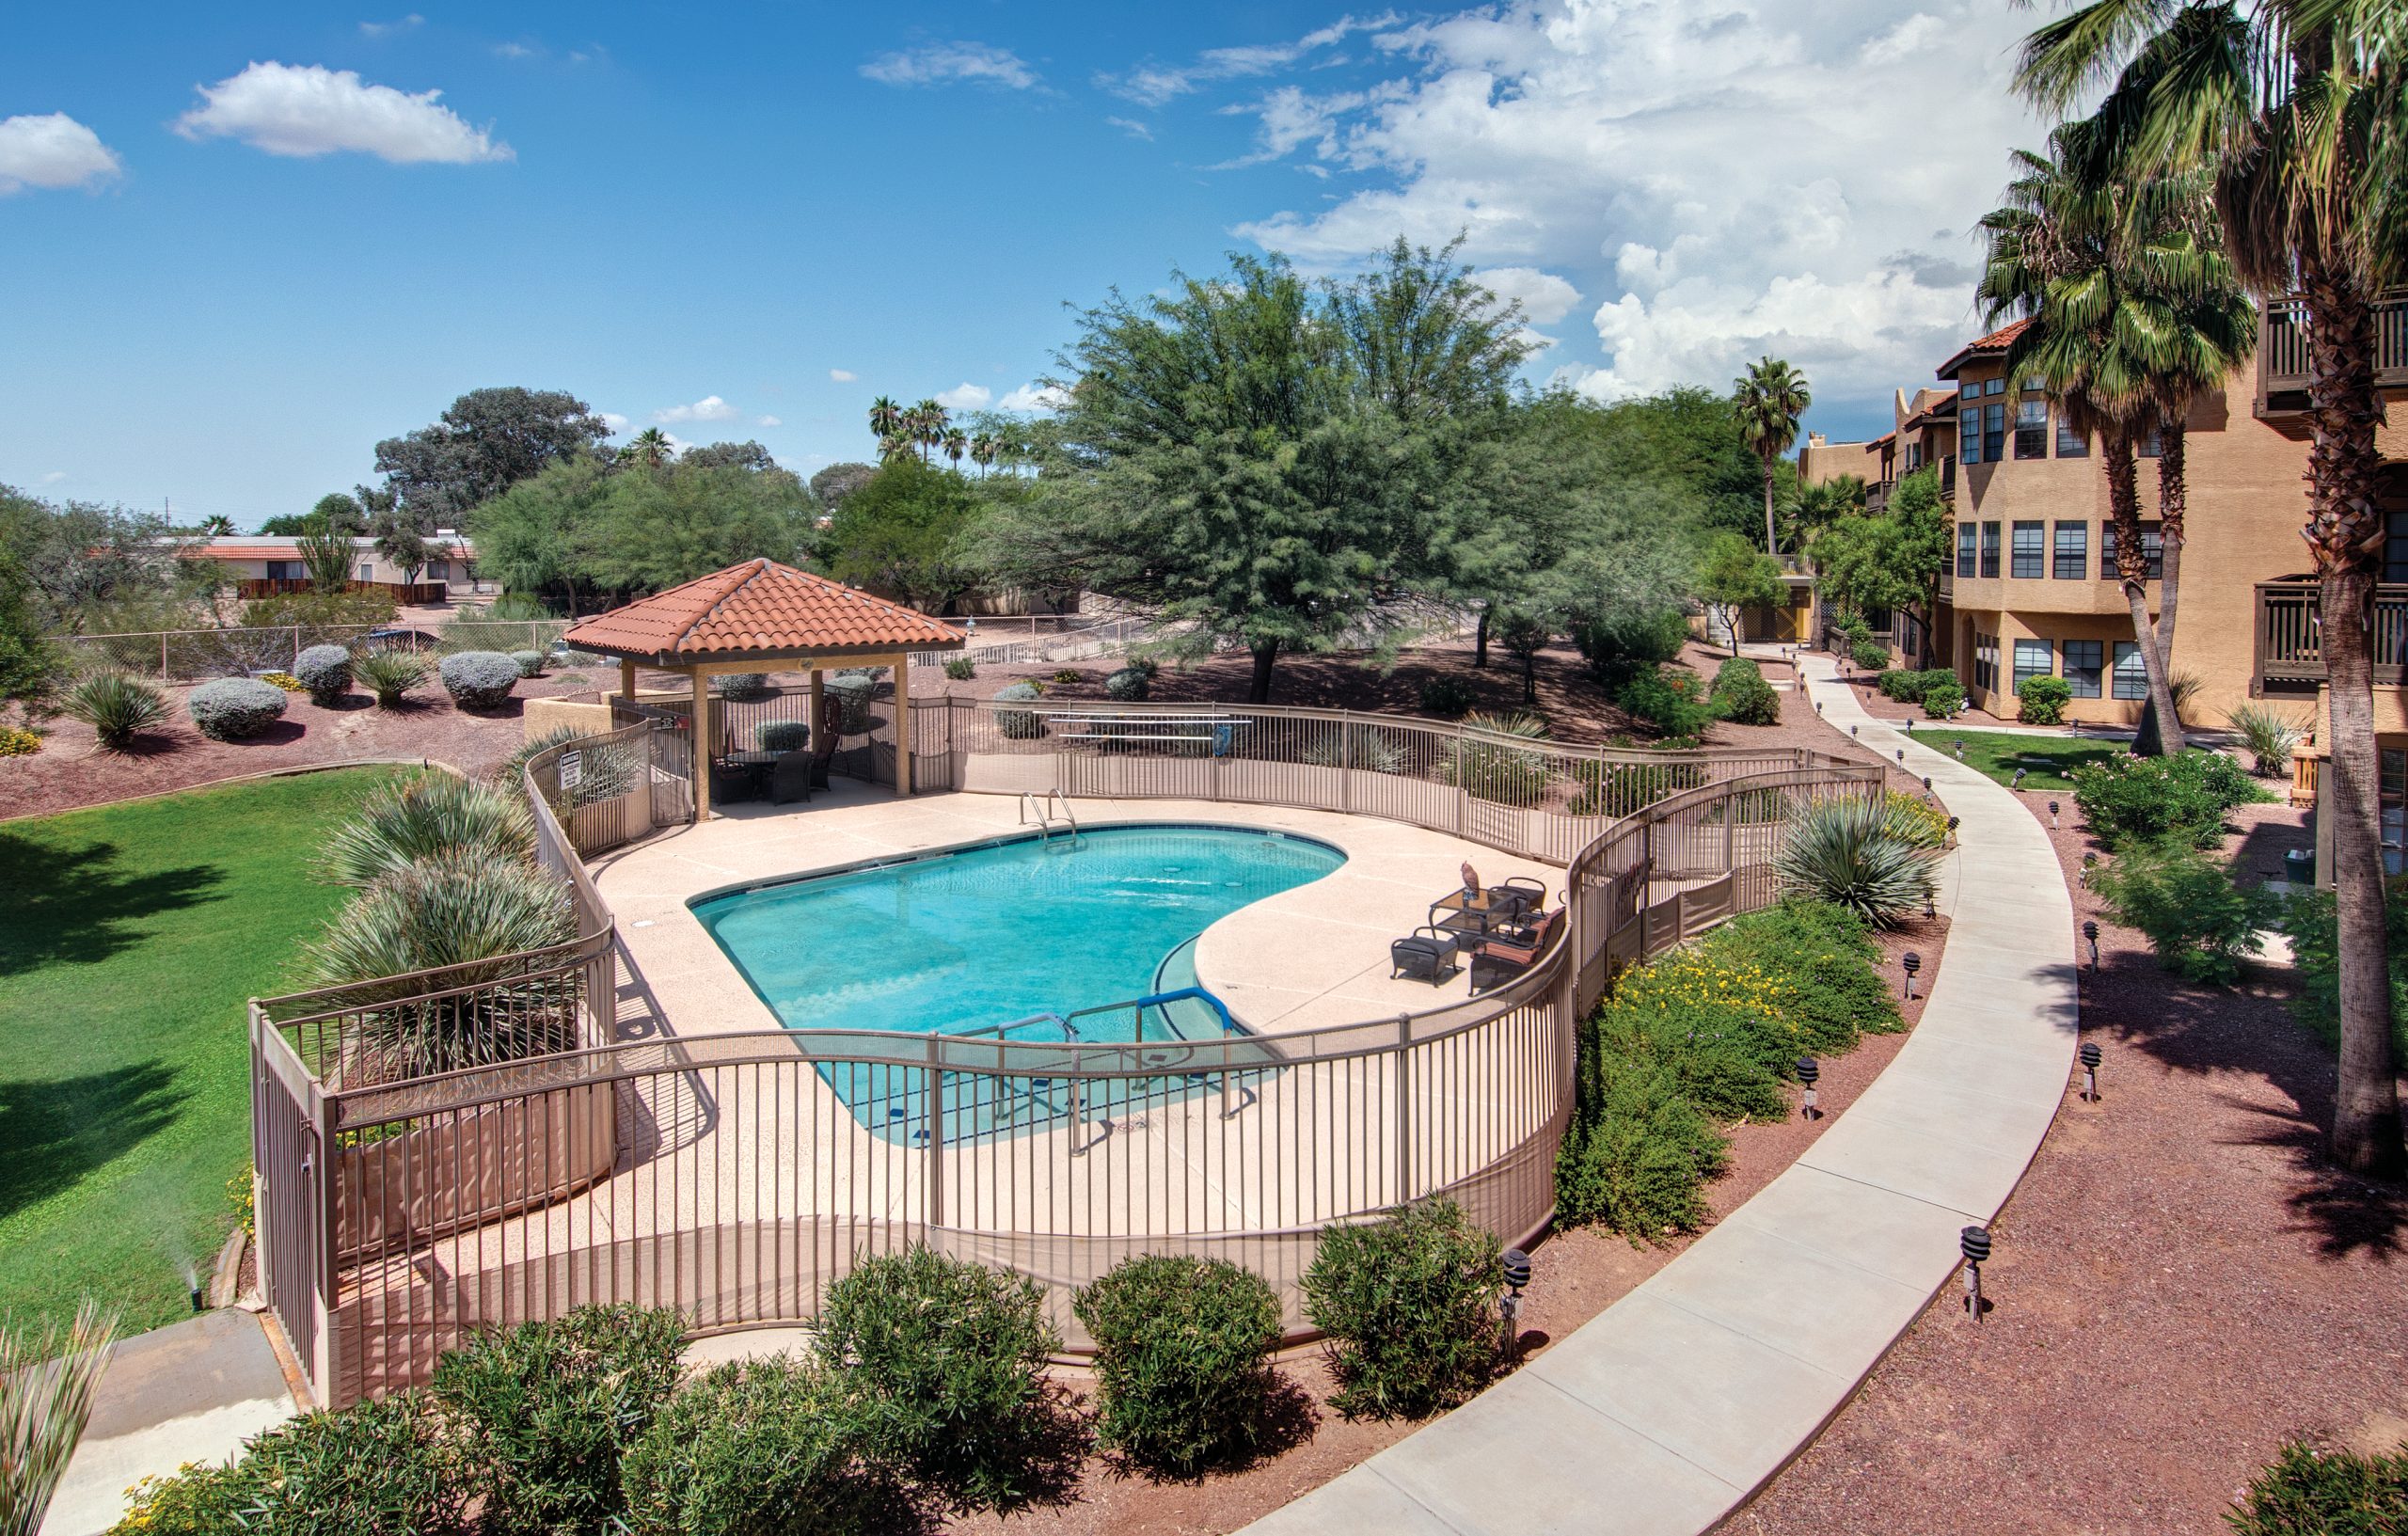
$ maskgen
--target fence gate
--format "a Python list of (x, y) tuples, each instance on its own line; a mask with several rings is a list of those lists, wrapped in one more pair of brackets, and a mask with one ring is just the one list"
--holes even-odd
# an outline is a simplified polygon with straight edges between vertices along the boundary
[(655, 727), (647, 736), (650, 782), (652, 790), (651, 820), (655, 827), (687, 824), (694, 819), (693, 762), (693, 737), (690, 703), (684, 701), (638, 701), (614, 696), (610, 700), (614, 728), (648, 723)]

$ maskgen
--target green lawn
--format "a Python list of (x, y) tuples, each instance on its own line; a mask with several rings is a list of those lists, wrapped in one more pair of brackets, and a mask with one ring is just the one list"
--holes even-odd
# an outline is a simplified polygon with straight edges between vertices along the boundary
[(1917, 722), (1914, 734), (1926, 744), (1952, 754), (1956, 741), (1964, 742), (1964, 762), (2011, 788), (2016, 769), (2026, 769), (2023, 789), (2069, 793), (2073, 786), (2068, 775), (2078, 766), (2125, 754), (2130, 749), (2122, 742), (2047, 736), (2004, 735), (1991, 732), (1952, 732), (1944, 724)]
[(307, 869), (323, 833), (393, 769), (358, 769), (255, 782), (0, 826), (0, 1316), (64, 1319), (87, 1293), (119, 1308), (127, 1331), (155, 1326), (186, 1312), (185, 1266), (206, 1273), (234, 1219), (227, 1187), (248, 1158), (248, 1095), (244, 999), (280, 990), (299, 942), (340, 905), (341, 892), (311, 879)]

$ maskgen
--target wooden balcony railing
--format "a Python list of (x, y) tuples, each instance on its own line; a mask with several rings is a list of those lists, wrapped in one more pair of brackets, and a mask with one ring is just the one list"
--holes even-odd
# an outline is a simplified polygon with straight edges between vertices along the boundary
[[(448, 582), (438, 581), (413, 583), (354, 581), (347, 584), (352, 592), (372, 591), (381, 593), (401, 604), (436, 604), (448, 600)], [(241, 578), (236, 582), (236, 597), (246, 600), (308, 593), (315, 590), (315, 584), (308, 578)]]
[[(2313, 578), (2296, 578), (2257, 584), (2254, 692), (2292, 690), (2325, 680), (2327, 671), (2321, 653), (2319, 610), (2320, 583)], [(2408, 584), (2378, 586), (2372, 632), (2373, 679), (2379, 685), (2398, 685), (2403, 682), (2403, 659), (2408, 657)]]
[[(2260, 413), (2305, 410), (2308, 371), (2307, 338), (2302, 304), (2294, 299), (2269, 304), (2261, 314), (2261, 340), (2258, 351)], [(2377, 305), (2377, 335), (2376, 381), (2379, 388), (2408, 388), (2408, 295), (2396, 295)]]

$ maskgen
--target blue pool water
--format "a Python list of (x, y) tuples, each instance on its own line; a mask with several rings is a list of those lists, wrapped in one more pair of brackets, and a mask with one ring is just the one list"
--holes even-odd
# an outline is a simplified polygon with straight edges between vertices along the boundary
[[(854, 872), (766, 886), (696, 902), (695, 913), (770, 1008), (787, 1027), (978, 1034), (1019, 1021), (1117, 1003), (1195, 983), (1192, 942), (1216, 918), (1327, 874), (1345, 862), (1342, 852), (1317, 840), (1219, 826), (1115, 827), (974, 847)], [(1131, 1040), (1139, 1026), (1131, 1009), (1079, 1020), (1081, 1040)], [(1147, 1040), (1168, 1023), (1180, 1034), (1217, 1021), (1191, 1005), (1149, 1012)], [(1013, 1039), (1062, 1039), (1061, 1030), (1040, 1025), (1012, 1031)]]

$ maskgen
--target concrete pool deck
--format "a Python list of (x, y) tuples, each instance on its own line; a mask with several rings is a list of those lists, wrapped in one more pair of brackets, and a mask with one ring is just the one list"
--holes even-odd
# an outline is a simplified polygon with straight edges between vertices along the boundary
[[(1401, 823), (1330, 812), (1172, 800), (1080, 800), (1073, 808), (1081, 827), (1185, 822), (1275, 830), (1314, 837), (1342, 849), (1348, 863), (1325, 877), (1265, 898), (1213, 922), (1196, 949), (1198, 979), (1253, 1031), (1273, 1034), (1386, 1018), (1461, 1001), (1468, 995), (1467, 967), (1442, 985), (1389, 978), (1388, 943), (1428, 921), (1429, 904), (1460, 885), (1460, 865), (1470, 861), (1487, 885), (1519, 875), (1545, 882), (1550, 907), (1561, 903), (1561, 870)], [(594, 861), (594, 881), (617, 918), (621, 942), (659, 1023), (684, 1037), (778, 1028), (778, 1022), (687, 904), (695, 895), (730, 885), (812, 873), (1026, 831), (1018, 796), (955, 792), (903, 799), (847, 781), (802, 805), (737, 804), (714, 818)], [(873, 945), (890, 936), (873, 933), (848, 937)]]

